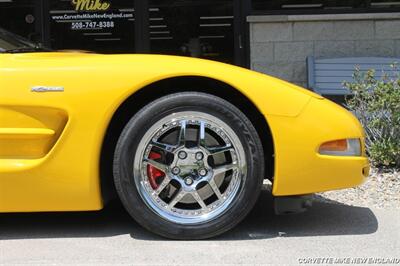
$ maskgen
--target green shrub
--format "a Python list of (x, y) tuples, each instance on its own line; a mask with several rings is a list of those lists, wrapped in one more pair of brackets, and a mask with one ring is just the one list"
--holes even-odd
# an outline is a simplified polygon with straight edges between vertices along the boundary
[(391, 71), (383, 73), (382, 77), (377, 78), (375, 70), (361, 71), (357, 67), (353, 75), (354, 82), (345, 82), (344, 86), (350, 90), (352, 94), (346, 98), (346, 106), (358, 117), (366, 132), (366, 142), (367, 152), (373, 164), (378, 167), (400, 168), (400, 73), (394, 64)]

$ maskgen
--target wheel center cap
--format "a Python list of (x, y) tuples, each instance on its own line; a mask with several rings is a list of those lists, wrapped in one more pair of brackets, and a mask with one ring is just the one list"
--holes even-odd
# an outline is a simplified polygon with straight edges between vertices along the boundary
[[(197, 149), (193, 150), (184, 148), (177, 152), (175, 157), (173, 165), (176, 165), (172, 169), (172, 174), (178, 175), (182, 178), (184, 178), (185, 184), (190, 185), (195, 181), (193, 180), (204, 176), (207, 174), (207, 170), (205, 168), (205, 156), (202, 151)], [(185, 181), (190, 178), (187, 182)]]

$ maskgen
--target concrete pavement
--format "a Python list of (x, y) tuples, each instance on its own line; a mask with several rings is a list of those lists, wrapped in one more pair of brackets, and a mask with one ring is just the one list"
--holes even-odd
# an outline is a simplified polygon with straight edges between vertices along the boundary
[(99, 212), (75, 213), (0, 214), (0, 264), (8, 265), (13, 264), (89, 264), (150, 264), (154, 265), (233, 264), (311, 264), (313, 259), (324, 258), (340, 259), (357, 258), (398, 259), (400, 264), (400, 210), (384, 210), (355, 207), (330, 203), (317, 203), (306, 213), (287, 216), (274, 216), (271, 206), (271, 196), (264, 190), (255, 208), (237, 228), (215, 239), (200, 241), (172, 241), (161, 238), (144, 230), (130, 218), (119, 204), (114, 204)]

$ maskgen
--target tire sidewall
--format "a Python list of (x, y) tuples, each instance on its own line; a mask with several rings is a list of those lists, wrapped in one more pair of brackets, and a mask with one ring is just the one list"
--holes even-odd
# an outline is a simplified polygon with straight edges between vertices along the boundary
[[(118, 194), (123, 204), (131, 216), (144, 227), (153, 232), (168, 238), (183, 239), (199, 239), (208, 238), (222, 233), (232, 228), (244, 218), (254, 205), (260, 192), (264, 173), (264, 158), (260, 140), (256, 131), (247, 117), (238, 109), (223, 99), (208, 94), (193, 92), (170, 94), (151, 103), (138, 112), (128, 123), (124, 129), (118, 141), (115, 152), (113, 169), (114, 173), (114, 179)], [(142, 138), (153, 124), (168, 115), (183, 111), (195, 111), (207, 113), (218, 118), (226, 123), (237, 135), (243, 146), (246, 158), (247, 172), (235, 197), (226, 211), (212, 220), (195, 224), (177, 224), (163, 218), (154, 212), (145, 202), (140, 195), (134, 179), (133, 172), (133, 167), (136, 151)]]

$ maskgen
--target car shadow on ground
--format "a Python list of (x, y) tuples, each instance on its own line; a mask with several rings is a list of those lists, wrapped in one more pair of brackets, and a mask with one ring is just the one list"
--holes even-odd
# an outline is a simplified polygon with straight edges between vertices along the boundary
[[(315, 202), (312, 208), (303, 213), (283, 216), (274, 215), (272, 207), (272, 197), (269, 191), (263, 190), (255, 207), (244, 221), (231, 231), (213, 240), (238, 240), (261, 239), (280, 237), (316, 236), (339, 235), (358, 235), (375, 233), (378, 227), (378, 222), (373, 212), (368, 208), (350, 206), (331, 202), (326, 203)], [(106, 237), (129, 234), (133, 238), (139, 240), (166, 240), (145, 230), (130, 218), (119, 202), (114, 202), (101, 211), (96, 212), (42, 213), (0, 214), (0, 240), (15, 239), (60, 238), (95, 237)]]

